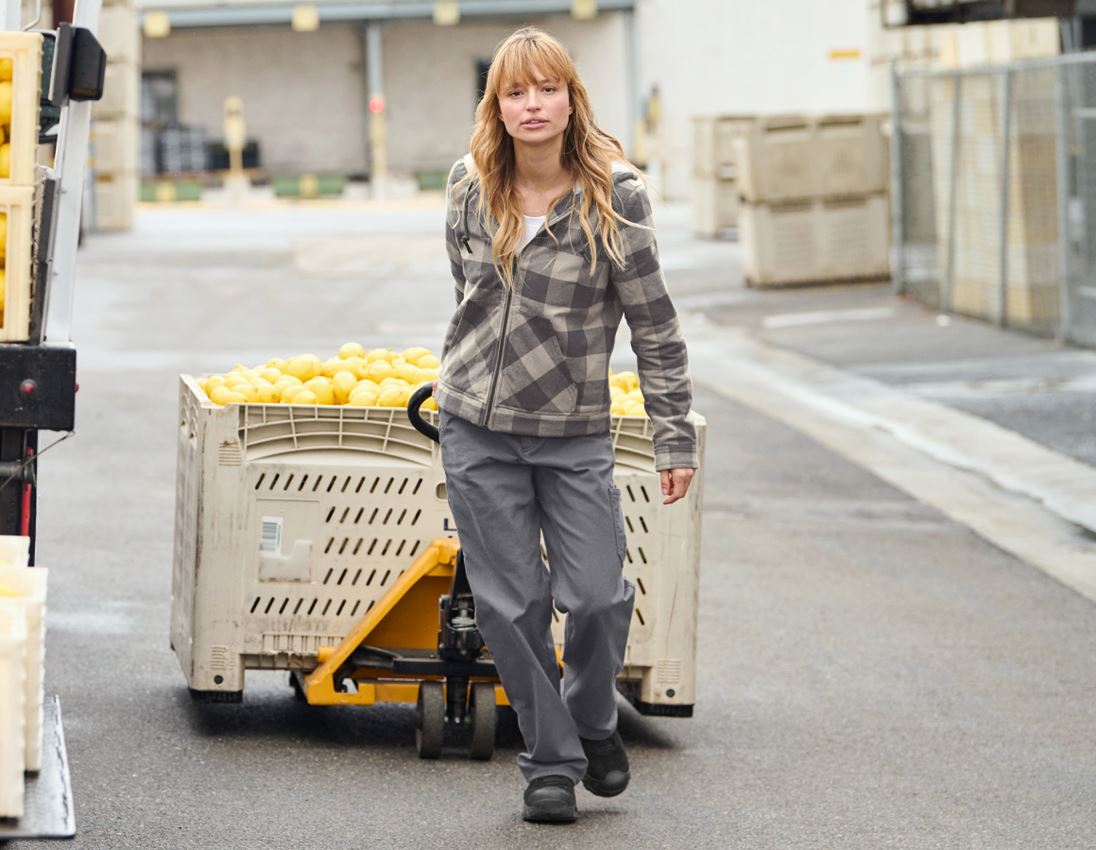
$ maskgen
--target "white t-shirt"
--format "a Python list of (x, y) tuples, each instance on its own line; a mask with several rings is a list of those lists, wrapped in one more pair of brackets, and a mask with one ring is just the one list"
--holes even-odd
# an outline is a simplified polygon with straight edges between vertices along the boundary
[(525, 226), (525, 233), (524, 238), (519, 248), (519, 250), (524, 248), (536, 235), (545, 221), (545, 216), (535, 216), (523, 215)]

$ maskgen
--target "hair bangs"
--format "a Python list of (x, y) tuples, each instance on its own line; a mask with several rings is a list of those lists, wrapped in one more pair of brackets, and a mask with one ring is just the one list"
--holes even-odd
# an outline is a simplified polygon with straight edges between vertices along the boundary
[(541, 39), (517, 37), (512, 39), (500, 49), (490, 67), (495, 77), (494, 94), (501, 95), (508, 86), (516, 84), (539, 84), (538, 71), (545, 79), (569, 85), (574, 81), (576, 74), (574, 66), (566, 52)]

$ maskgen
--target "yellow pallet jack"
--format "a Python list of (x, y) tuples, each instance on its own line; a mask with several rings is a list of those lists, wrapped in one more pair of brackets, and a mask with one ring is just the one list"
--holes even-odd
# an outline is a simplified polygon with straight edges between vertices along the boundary
[[(454, 537), (435, 538), (380, 599), (336, 647), (321, 647), (317, 654), (318, 666), (310, 672), (292, 671), (290, 681), (298, 695), (312, 705), (368, 705), (380, 702), (416, 703), (416, 749), (421, 758), (438, 759), (447, 738), (469, 738), (469, 754), (472, 759), (489, 760), (494, 753), (498, 706), (510, 705), (489, 652), (475, 624), (475, 603), (465, 570), (463, 553)], [(417, 389), (408, 400), (408, 416), (415, 429), (437, 442), (439, 430), (421, 417), (419, 407), (432, 393), (429, 385)], [(562, 669), (562, 653), (557, 646), (557, 661)]]

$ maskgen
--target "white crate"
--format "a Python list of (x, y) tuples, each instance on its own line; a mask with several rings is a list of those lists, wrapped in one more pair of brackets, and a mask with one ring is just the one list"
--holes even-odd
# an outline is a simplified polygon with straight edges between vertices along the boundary
[(734, 179), (736, 171), (736, 154), (734, 144), (735, 138), (747, 129), (755, 119), (755, 116), (735, 115), (724, 115), (720, 116), (695, 116), (693, 122), (693, 172), (695, 177), (707, 178), (711, 177)]
[(106, 5), (101, 9), (99, 27), (96, 37), (106, 53), (109, 63), (124, 62), (140, 64), (140, 17), (136, 7), (125, 5)]
[(126, 173), (136, 173), (138, 169), (139, 126), (135, 117), (120, 119), (93, 120), (90, 133), (92, 148), (89, 163), (93, 170), (101, 174)]
[(0, 185), (0, 215), (4, 215), (5, 238), (3, 303), (3, 316), (0, 325), (0, 342), (26, 341), (29, 336), (31, 294), (31, 278), (33, 211), (34, 188), (21, 186)]
[(140, 188), (139, 178), (135, 173), (124, 174), (98, 175), (94, 185), (94, 222), (96, 231), (112, 231), (127, 230), (132, 227)]
[(24, 704), (25, 718), (24, 726), (25, 770), (38, 771), (41, 767), (44, 686), (45, 622), (46, 590), (49, 570), (39, 567), (15, 567), (0, 567), (0, 584), (14, 587), (19, 593), (25, 608), (26, 620), (26, 670)]
[(887, 200), (882, 194), (859, 199), (820, 201), (780, 205), (744, 204), (740, 212), (739, 238), (743, 246), (746, 279), (750, 286), (774, 286), (885, 278), (889, 273), (888, 246), (889, 229)]
[(41, 60), (43, 37), (40, 33), (4, 32), (0, 34), (0, 58), (12, 60), (12, 106), (10, 124), (10, 138), (5, 134), (3, 141), (10, 144), (10, 163), (8, 176), (0, 176), (0, 185), (34, 186), (39, 126), (39, 104), (41, 93)]
[(106, 67), (104, 80), (103, 97), (98, 101), (92, 102), (92, 115), (96, 120), (113, 118), (140, 121), (140, 100), (141, 72), (139, 66), (131, 62), (111, 62)]
[(0, 535), (0, 567), (26, 567), (29, 562), (29, 548), (30, 540), (29, 536), (15, 535)]
[(815, 116), (793, 115), (757, 118), (750, 128), (735, 137), (740, 195), (753, 203), (778, 203), (842, 197), (853, 197), (887, 191), (889, 178), (888, 155), (882, 129), (882, 115), (847, 113)]
[(24, 709), (27, 647), (26, 616), (23, 602), (18, 599), (0, 598), (0, 817), (19, 817), (23, 815), (25, 756), (24, 732), (25, 714)]
[[(251, 404), (220, 407), (211, 403), (190, 375), (180, 376), (176, 506), (172, 586), (172, 644), (190, 688), (206, 691), (242, 692), (246, 668), (311, 669), (320, 646), (336, 646), (433, 538), (454, 536), (438, 445), (411, 427), (405, 408), (368, 408)], [(627, 526), (626, 576), (637, 585), (636, 604), (621, 681), (635, 689), (640, 700), (658, 705), (692, 705), (695, 701), (696, 614), (702, 472), (698, 470), (686, 498), (672, 507), (661, 508), (659, 475), (654, 470), (651, 423), (645, 418), (613, 417), (612, 429), (617, 459), (615, 477)], [(263, 519), (280, 542), (266, 554), (260, 550)], [(695, 415), (702, 464), (706, 422)], [(562, 624), (557, 615), (554, 636), (562, 644)], [(437, 412), (422, 410), (425, 419), (437, 425)]]
[(694, 230), (697, 234), (708, 237), (715, 237), (725, 230), (737, 227), (738, 222), (739, 202), (736, 182), (732, 180), (723, 180), (713, 177), (694, 177), (693, 186), (692, 204), (694, 220)]

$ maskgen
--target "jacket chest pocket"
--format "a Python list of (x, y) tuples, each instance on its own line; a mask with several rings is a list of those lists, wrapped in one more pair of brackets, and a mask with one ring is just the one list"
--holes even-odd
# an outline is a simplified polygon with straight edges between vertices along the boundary
[(505, 340), (496, 399), (496, 403), (500, 406), (531, 413), (568, 414), (575, 412), (577, 398), (577, 388), (553, 324), (548, 318), (523, 305), (522, 299), (517, 298), (509, 320), (510, 324)]

